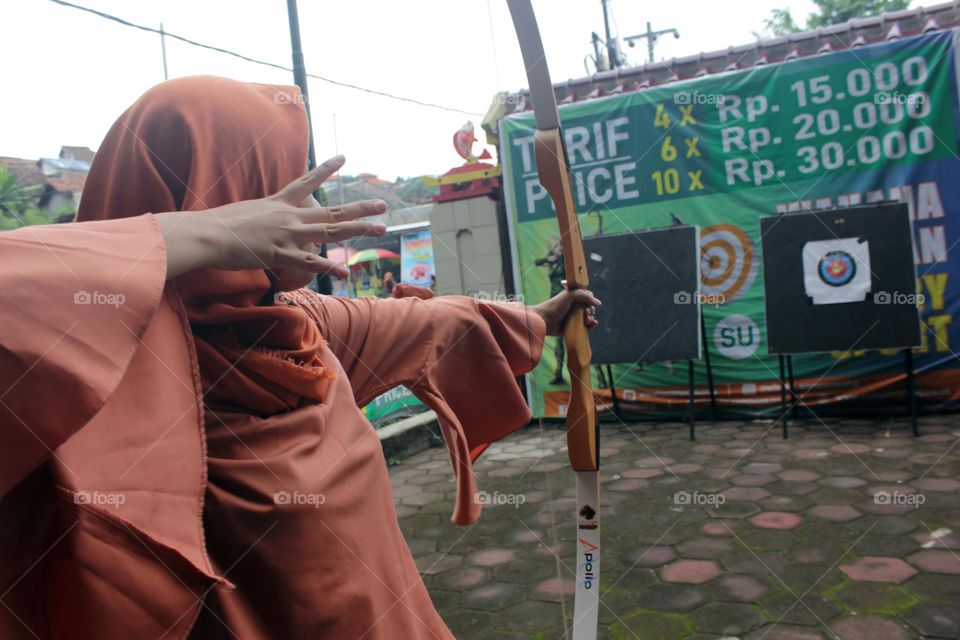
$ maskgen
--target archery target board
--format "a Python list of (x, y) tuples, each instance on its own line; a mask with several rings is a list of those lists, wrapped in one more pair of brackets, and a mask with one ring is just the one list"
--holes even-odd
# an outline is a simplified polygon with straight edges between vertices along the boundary
[(642, 363), (699, 359), (701, 354), (700, 325), (700, 240), (698, 227), (683, 225), (583, 239), (589, 272), (590, 288), (602, 303), (597, 315), (600, 325), (590, 332), (593, 364)]
[(920, 324), (911, 223), (907, 205), (902, 203), (881, 203), (815, 212), (789, 213), (761, 219), (762, 251), (768, 350), (769, 354), (785, 354), (912, 347), (920, 344)]

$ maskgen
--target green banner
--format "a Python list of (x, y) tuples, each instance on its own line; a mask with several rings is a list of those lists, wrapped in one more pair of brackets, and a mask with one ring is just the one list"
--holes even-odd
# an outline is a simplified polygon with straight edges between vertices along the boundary
[(406, 387), (398, 386), (374, 399), (362, 408), (363, 413), (375, 427), (379, 427), (384, 421), (391, 420), (422, 411), (427, 409)]
[[(925, 296), (926, 343), (918, 352), (923, 371), (952, 373), (957, 361), (950, 350), (952, 309), (960, 299), (948, 286), (958, 206), (957, 109), (953, 31), (949, 31), (673, 84), (562, 106), (560, 111), (583, 236), (624, 232), (670, 225), (672, 212), (688, 224), (700, 225), (702, 244), (702, 291), (724, 302), (704, 308), (706, 333), (721, 405), (759, 409), (779, 401), (778, 362), (766, 352), (759, 218), (779, 212), (894, 199), (909, 202), (913, 214), (920, 290)], [(515, 245), (517, 288), (533, 304), (559, 291), (562, 274), (555, 266), (558, 232), (552, 202), (538, 181), (533, 152), (533, 116), (530, 112), (507, 117), (501, 124), (501, 146), (508, 208)], [(897, 353), (855, 353), (795, 357), (798, 386), (806, 384), (818, 402), (829, 403), (855, 395), (881, 397), (903, 367)], [(666, 407), (685, 401), (686, 363), (662, 363), (641, 368), (627, 364), (613, 368), (620, 399), (639, 408)], [(549, 339), (542, 362), (531, 377), (534, 415), (562, 415), (565, 403), (566, 375), (557, 362), (563, 355), (557, 339)], [(927, 376), (929, 396), (952, 400), (957, 384), (948, 376)], [(623, 295), (630, 295), (632, 281), (643, 274), (623, 274)], [(698, 383), (706, 383), (702, 363), (697, 372)], [(594, 379), (595, 386), (607, 386), (610, 380)]]

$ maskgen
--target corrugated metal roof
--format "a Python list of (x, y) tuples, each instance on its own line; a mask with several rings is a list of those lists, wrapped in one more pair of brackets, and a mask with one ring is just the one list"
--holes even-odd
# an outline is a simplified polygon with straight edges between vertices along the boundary
[(91, 162), (59, 158), (41, 158), (39, 162), (61, 170), (81, 171), (85, 172), (90, 170)]

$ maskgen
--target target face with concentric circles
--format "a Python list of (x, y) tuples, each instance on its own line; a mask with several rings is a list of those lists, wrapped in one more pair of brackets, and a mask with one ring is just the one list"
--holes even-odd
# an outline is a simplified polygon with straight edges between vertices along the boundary
[(828, 285), (835, 287), (839, 287), (849, 284), (854, 278), (857, 271), (856, 263), (853, 257), (848, 253), (844, 251), (832, 251), (823, 256), (818, 263), (818, 273), (821, 280)]
[(740, 227), (727, 223), (711, 225), (701, 231), (701, 290), (703, 294), (721, 299), (725, 303), (738, 299), (749, 291), (756, 277), (758, 264), (753, 251), (754, 242)]

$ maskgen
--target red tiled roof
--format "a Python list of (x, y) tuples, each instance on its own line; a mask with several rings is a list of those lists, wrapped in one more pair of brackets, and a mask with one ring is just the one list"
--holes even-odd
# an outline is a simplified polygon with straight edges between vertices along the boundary
[(37, 165), (37, 160), (7, 157), (0, 157), (0, 164), (6, 165), (12, 173), (19, 177), (19, 184), (26, 186), (46, 185), (58, 192), (67, 193), (82, 190), (87, 175), (86, 171), (63, 170), (53, 176), (46, 176)]
[[(751, 44), (633, 67), (621, 68), (553, 85), (559, 104), (581, 101), (618, 93), (635, 91), (716, 73), (793, 60), (828, 52), (840, 51), (865, 45), (928, 33), (960, 26), (960, 2), (952, 2), (934, 6), (886, 13), (875, 17), (851, 20), (845, 23), (758, 41)], [(505, 114), (529, 110), (529, 91), (525, 90), (506, 96), (502, 102), (508, 106)]]
[(46, 179), (42, 172), (36, 166), (36, 160), (0, 156), (0, 164), (6, 165), (9, 169), (9, 171), (19, 177), (19, 184), (28, 186), (45, 184)]
[(81, 177), (73, 176), (67, 177), (51, 177), (47, 179), (46, 183), (57, 191), (63, 193), (77, 191), (81, 191), (85, 180), (85, 176)]

